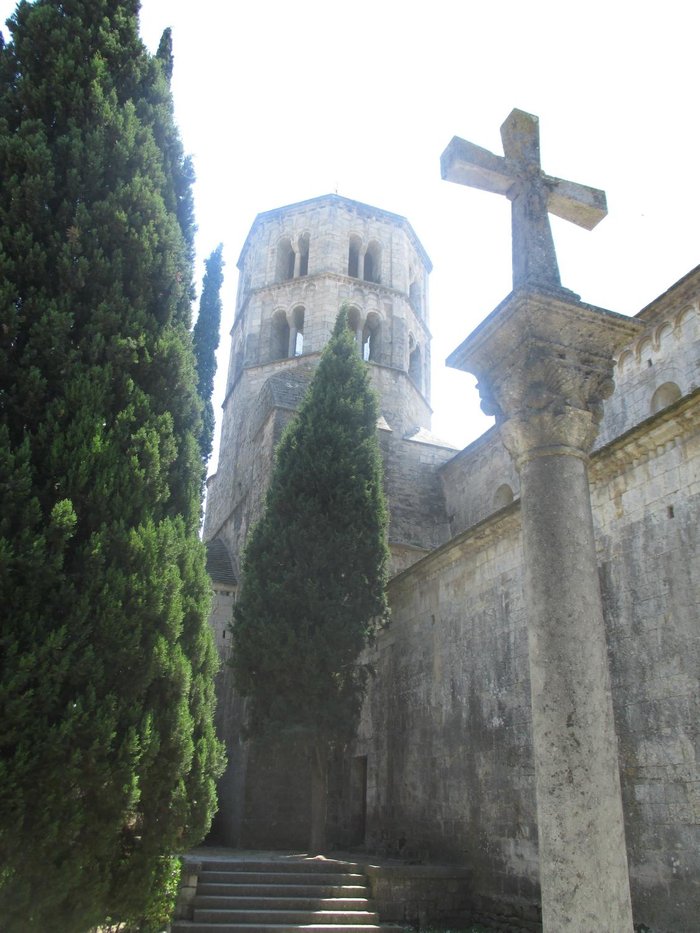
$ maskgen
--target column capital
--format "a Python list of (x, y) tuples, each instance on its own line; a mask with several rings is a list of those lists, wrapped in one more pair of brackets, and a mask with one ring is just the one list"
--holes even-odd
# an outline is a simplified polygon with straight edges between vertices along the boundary
[(518, 289), (506, 298), (447, 360), (448, 365), (473, 373), (477, 377), (482, 409), (486, 414), (494, 415), (501, 426), (502, 438), (518, 465), (534, 457), (565, 453), (585, 458), (593, 445), (603, 411), (603, 402), (613, 394), (614, 353), (633, 339), (642, 326), (641, 322), (581, 302), (575, 294), (563, 289), (542, 290)]

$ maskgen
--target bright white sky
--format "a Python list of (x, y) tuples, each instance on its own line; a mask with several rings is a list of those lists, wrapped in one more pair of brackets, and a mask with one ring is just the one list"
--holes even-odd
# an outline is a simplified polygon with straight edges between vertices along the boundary
[[(454, 134), (501, 154), (500, 125), (514, 106), (540, 116), (542, 167), (549, 174), (606, 190), (610, 215), (591, 233), (554, 218), (552, 222), (563, 284), (591, 304), (632, 315), (700, 262), (697, 227), (700, 216), (700, 121), (698, 117), (700, 6), (693, 0), (498, 0), (343, 0), (142, 0), (142, 37), (153, 52), (165, 27), (172, 26), (175, 58), (173, 86), (177, 119), (185, 146), (195, 159), (199, 262), (222, 240), (227, 260), (219, 373), (226, 372), (240, 248), (256, 213), (333, 191), (408, 217), (432, 260), (430, 309), (432, 334), (434, 432), (459, 446), (477, 437), (491, 422), (481, 415), (472, 377), (446, 369), (442, 362), (511, 288), (510, 207), (505, 198), (441, 181), (438, 158)], [(12, 12), (15, 3), (0, 0), (2, 21)], [(224, 397), (221, 379), (215, 409)]]

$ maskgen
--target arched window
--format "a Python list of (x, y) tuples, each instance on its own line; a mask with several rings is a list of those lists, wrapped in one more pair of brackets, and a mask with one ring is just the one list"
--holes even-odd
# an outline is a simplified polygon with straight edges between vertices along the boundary
[(654, 414), (671, 405), (681, 398), (681, 391), (678, 385), (673, 382), (666, 382), (657, 388), (652, 397), (651, 402), (651, 413)]
[(309, 249), (309, 234), (305, 232), (299, 239), (299, 276), (304, 276), (308, 275)]
[(514, 496), (512, 488), (507, 484), (503, 484), (498, 487), (494, 496), (493, 504), (496, 509), (501, 509), (513, 502)]
[(241, 373), (243, 368), (244, 358), (243, 343), (240, 338), (236, 344), (236, 348), (233, 357), (233, 367), (232, 371), (233, 381), (235, 381)]
[(370, 361), (377, 362), (379, 359), (380, 343), (380, 326), (381, 322), (378, 314), (374, 312), (370, 312), (367, 317), (362, 336), (362, 356), (365, 361)]
[(377, 241), (371, 241), (364, 256), (364, 273), (363, 277), (365, 281), (376, 283), (380, 283), (381, 265), (381, 246)]
[(418, 314), (422, 316), (422, 288), (417, 278), (412, 278), (409, 287), (409, 302), (413, 310)]
[(300, 356), (303, 354), (304, 336), (304, 318), (305, 312), (303, 306), (295, 308), (292, 316), (293, 320), (293, 324), (290, 337), (289, 356)]
[(415, 343), (415, 340), (411, 334), (409, 340), (409, 366), (408, 371), (409, 377), (420, 391), (423, 392), (422, 356), (420, 346)]
[(272, 323), (271, 360), (283, 359), (288, 357), (290, 337), (290, 328), (285, 313), (279, 309), (273, 316)]
[(359, 310), (355, 307), (350, 307), (347, 312), (347, 320), (348, 326), (352, 333), (358, 346), (361, 345), (362, 337), (361, 316)]
[(285, 237), (278, 243), (277, 252), (276, 281), (281, 282), (294, 278), (295, 264), (295, 253), (289, 237)]
[(360, 265), (361, 241), (359, 237), (353, 235), (350, 237), (348, 258), (348, 275), (356, 278), (360, 277)]

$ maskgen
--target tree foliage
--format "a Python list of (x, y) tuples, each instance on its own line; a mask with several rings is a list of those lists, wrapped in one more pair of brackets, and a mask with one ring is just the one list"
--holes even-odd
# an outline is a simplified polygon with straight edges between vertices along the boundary
[(216, 372), (216, 353), (219, 343), (219, 334), (222, 308), (220, 294), (223, 278), (223, 262), (222, 253), (223, 247), (221, 243), (211, 254), (205, 262), (205, 271), (198, 315), (193, 331), (194, 344), (199, 391), (203, 403), (202, 424), (200, 443), (202, 458), (206, 465), (211, 455), (215, 421), (212, 399), (214, 379)]
[(41, 0), (20, 3), (10, 23), (11, 41), (0, 50), (0, 602), (3, 608), (0, 649), (0, 893), (4, 931), (81, 931), (107, 918), (132, 917), (145, 909), (168, 855), (200, 840), (211, 820), (222, 753), (213, 731), (215, 651), (206, 621), (210, 589), (198, 534), (202, 472), (198, 441), (202, 425), (190, 328), (193, 226), (190, 168), (174, 125), (168, 77), (169, 37), (152, 57), (138, 38), (138, 0)]
[[(328, 747), (354, 735), (370, 670), (360, 659), (361, 652), (388, 616), (385, 588), (387, 571), (386, 508), (382, 485), (382, 471), (376, 433), (377, 405), (345, 314), (342, 309), (302, 407), (280, 441), (263, 516), (252, 531), (244, 553), (241, 590), (234, 612), (232, 662), (237, 690), (249, 699), (250, 727), (252, 735), (296, 729), (313, 748), (312, 764), (320, 769), (319, 780), (323, 783)], [(323, 846), (323, 833), (319, 827), (312, 828), (312, 845)]]

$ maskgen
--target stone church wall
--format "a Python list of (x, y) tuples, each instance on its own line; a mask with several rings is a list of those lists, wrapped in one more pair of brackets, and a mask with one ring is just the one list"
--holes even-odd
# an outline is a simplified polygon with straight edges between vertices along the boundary
[(390, 583), (392, 623), (378, 641), (375, 661), (377, 669), (363, 715), (356, 752), (368, 758), (368, 846), (389, 855), (458, 862), (470, 868), (475, 892), (511, 900), (536, 897), (537, 853), (526, 620), (521, 590), (519, 509), (514, 505), (421, 560)]
[(700, 632), (697, 625), (700, 602), (700, 530), (697, 519), (700, 509), (700, 392), (657, 417), (654, 422), (618, 441), (593, 462), (593, 500), (602, 588), (607, 627), (634, 914), (654, 929), (692, 930), (700, 913), (700, 697), (697, 690), (700, 667)]
[(619, 358), (615, 374), (616, 390), (612, 398), (605, 403), (605, 412), (597, 445), (601, 447), (667, 405), (672, 397), (664, 396), (665, 390), (673, 392), (675, 386), (678, 397), (688, 394), (700, 385), (700, 304), (697, 297), (700, 292), (700, 268), (694, 270), (636, 316), (647, 324), (646, 329), (634, 343), (624, 349)]
[(392, 431), (379, 431), (379, 439), (385, 474), (385, 490), (390, 508), (389, 541), (428, 551), (445, 542), (450, 537), (443, 492), (437, 468), (455, 453), (452, 449), (428, 444), (397, 436)]
[[(537, 841), (525, 613), (522, 601), (522, 560), (518, 502), (480, 522), (391, 581), (392, 626), (380, 637), (376, 652), (377, 673), (366, 704), (357, 750), (368, 759), (368, 842), (390, 854), (454, 860), (471, 868), (475, 893), (488, 900), (517, 904), (537, 897)], [(593, 503), (609, 648), (635, 918), (657, 930), (692, 930), (700, 905), (697, 882), (700, 876), (699, 655), (700, 554), (700, 394), (696, 392), (595, 454), (591, 469)], [(474, 469), (476, 491), (470, 490), (462, 514), (468, 516), (482, 496), (488, 473)], [(464, 464), (452, 476), (470, 475)]]
[(510, 456), (503, 445), (497, 430), (492, 428), (454, 457), (440, 469), (440, 473), (445, 497), (446, 509), (452, 536), (466, 530), (502, 508), (519, 496), (519, 478)]

